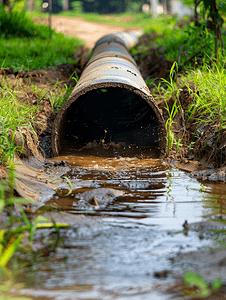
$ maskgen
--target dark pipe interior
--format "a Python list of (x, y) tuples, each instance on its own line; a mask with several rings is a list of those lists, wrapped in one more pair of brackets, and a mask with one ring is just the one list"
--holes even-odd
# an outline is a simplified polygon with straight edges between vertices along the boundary
[(123, 142), (128, 145), (134, 144), (139, 147), (148, 146), (152, 148), (158, 148), (158, 121), (154, 112), (144, 99), (131, 91), (124, 88), (112, 88), (93, 90), (80, 97), (68, 108), (65, 121), (65, 126), (64, 130), (65, 134), (64, 139), (78, 149), (86, 145), (88, 142), (104, 140), (104, 143), (114, 142), (116, 143)]

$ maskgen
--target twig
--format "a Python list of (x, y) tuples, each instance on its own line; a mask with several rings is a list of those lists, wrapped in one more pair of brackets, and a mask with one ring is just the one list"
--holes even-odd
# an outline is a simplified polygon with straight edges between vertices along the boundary
[(49, 10), (48, 8), (49, 12), (49, 30), (50, 28), (49, 33), (49, 38), (51, 38), (52, 26), (52, 0), (49, 0)]

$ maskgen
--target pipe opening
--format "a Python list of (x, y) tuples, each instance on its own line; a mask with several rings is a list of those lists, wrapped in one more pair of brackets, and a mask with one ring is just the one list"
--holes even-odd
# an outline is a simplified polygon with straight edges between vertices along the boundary
[(68, 107), (64, 118), (63, 135), (64, 143), (75, 149), (80, 149), (90, 142), (96, 141), (97, 143), (102, 142), (106, 144), (112, 142), (116, 144), (123, 143), (126, 145), (135, 145), (140, 148), (141, 147), (159, 148), (158, 121), (156, 114), (148, 103), (140, 96), (129, 89), (117, 87), (106, 87), (92, 90), (81, 96)]

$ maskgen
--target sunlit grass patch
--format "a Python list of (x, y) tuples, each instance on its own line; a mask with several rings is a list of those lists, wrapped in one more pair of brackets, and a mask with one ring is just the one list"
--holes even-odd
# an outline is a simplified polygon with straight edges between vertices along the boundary
[(195, 111), (202, 116), (202, 121), (204, 116), (206, 122), (211, 122), (216, 118), (223, 129), (226, 125), (226, 71), (223, 64), (218, 66), (214, 64), (211, 68), (206, 65), (201, 68), (194, 71), (188, 73), (187, 80), (193, 82), (195, 90), (194, 97), (194, 104), (190, 108), (190, 109), (187, 113), (191, 116)]
[(54, 67), (63, 63), (74, 63), (75, 61), (71, 57), (83, 43), (80, 39), (73, 37), (66, 36), (51, 29), (46, 25), (36, 25), (34, 21), (23, 11), (14, 11), (7, 13), (0, 5), (0, 17), (1, 21), (0, 32), (1, 39), (0, 40), (0, 68), (12, 68), (16, 70), (29, 70)]
[(71, 57), (78, 49), (78, 47), (82, 45), (82, 41), (78, 39), (66, 37), (60, 33), (54, 33), (51, 39), (44, 40), (38, 37), (36, 38), (16, 38), (0, 39), (0, 68), (13, 68), (16, 70), (29, 70), (46, 68), (50, 67), (54, 67), (63, 63), (76, 63)]

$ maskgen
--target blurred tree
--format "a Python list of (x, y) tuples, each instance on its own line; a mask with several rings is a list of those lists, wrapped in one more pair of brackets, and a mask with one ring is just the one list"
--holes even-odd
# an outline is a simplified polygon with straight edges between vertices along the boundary
[(2, 0), (2, 4), (5, 9), (6, 6), (9, 10), (10, 13), (12, 9), (12, 6), (10, 2), (10, 0)]
[(125, 12), (126, 8), (126, 1), (128, 0), (83, 0), (83, 8), (84, 12), (97, 12), (101, 14), (116, 13)]
[(69, 9), (69, 0), (63, 0), (62, 3), (62, 7), (64, 11), (68, 11)]
[[(83, 5), (83, 11), (86, 12), (96, 12), (102, 14), (117, 13), (121, 13), (127, 11), (135, 12), (140, 12), (142, 11), (142, 7), (144, 3), (148, 3), (151, 1), (149, 0), (78, 0), (81, 1)], [(74, 2), (77, 2), (77, 0), (74, 0)]]
[[(224, 10), (224, 6), (220, 6), (223, 1), (211, 0), (194, 0), (195, 12), (195, 17), (194, 15), (195, 21), (195, 25), (198, 26), (203, 25), (207, 27), (208, 30), (210, 30), (214, 31), (215, 35), (215, 56), (217, 63), (218, 61), (218, 48), (219, 42), (223, 51), (224, 45), (222, 36), (221, 32), (221, 28), (223, 24), (224, 21), (220, 14), (222, 7)], [(199, 17), (200, 13), (198, 13), (198, 6), (201, 8), (200, 11), (202, 14), (203, 20), (202, 24), (199, 21)]]

